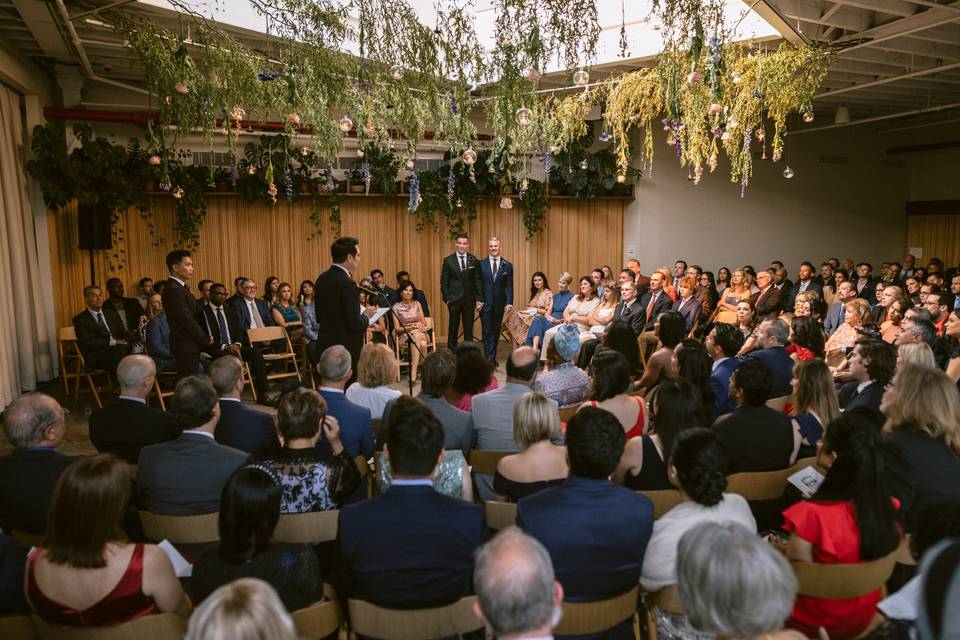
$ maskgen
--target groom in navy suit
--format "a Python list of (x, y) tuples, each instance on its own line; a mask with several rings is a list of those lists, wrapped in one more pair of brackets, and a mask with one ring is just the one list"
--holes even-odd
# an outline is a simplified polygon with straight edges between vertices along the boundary
[(501, 256), (501, 244), (498, 238), (492, 236), (488, 242), (489, 256), (480, 263), (483, 294), (483, 306), (481, 312), (481, 321), (485, 358), (496, 363), (496, 356), (503, 316), (513, 308), (513, 265)]

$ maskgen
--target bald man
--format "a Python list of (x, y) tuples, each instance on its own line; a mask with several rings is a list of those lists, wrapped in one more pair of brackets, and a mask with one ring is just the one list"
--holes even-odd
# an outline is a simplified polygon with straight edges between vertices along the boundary
[(131, 464), (137, 464), (140, 451), (144, 446), (172, 440), (178, 437), (179, 430), (174, 416), (159, 409), (146, 406), (146, 399), (153, 389), (156, 372), (155, 362), (150, 357), (142, 354), (125, 356), (119, 363), (117, 373), (120, 390), (119, 398), (111, 404), (92, 413), (89, 422), (90, 439), (99, 452), (113, 454)]

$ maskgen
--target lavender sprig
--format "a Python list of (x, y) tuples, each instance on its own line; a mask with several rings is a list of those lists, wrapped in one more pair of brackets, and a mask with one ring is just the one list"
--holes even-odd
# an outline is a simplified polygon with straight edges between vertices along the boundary
[(408, 212), (411, 214), (415, 213), (420, 203), (419, 180), (417, 172), (413, 170), (409, 177), (409, 189)]
[(326, 169), (326, 183), (325, 187), (328, 192), (334, 192), (335, 188), (334, 176), (332, 163), (329, 163)]

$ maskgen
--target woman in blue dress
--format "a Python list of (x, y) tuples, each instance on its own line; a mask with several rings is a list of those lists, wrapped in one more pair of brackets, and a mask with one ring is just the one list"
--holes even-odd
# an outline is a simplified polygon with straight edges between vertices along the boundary
[(539, 350), (543, 337), (547, 330), (563, 321), (563, 312), (570, 301), (573, 297), (573, 293), (568, 289), (573, 277), (565, 271), (559, 279), (557, 292), (553, 293), (551, 309), (547, 315), (539, 315), (534, 319), (528, 330), (525, 344)]

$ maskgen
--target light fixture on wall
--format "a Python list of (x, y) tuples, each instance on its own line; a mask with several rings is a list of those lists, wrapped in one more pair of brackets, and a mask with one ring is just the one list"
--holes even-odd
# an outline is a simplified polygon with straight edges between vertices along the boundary
[(849, 110), (847, 106), (842, 104), (836, 109), (835, 120), (834, 124), (848, 124), (850, 121), (850, 115)]

